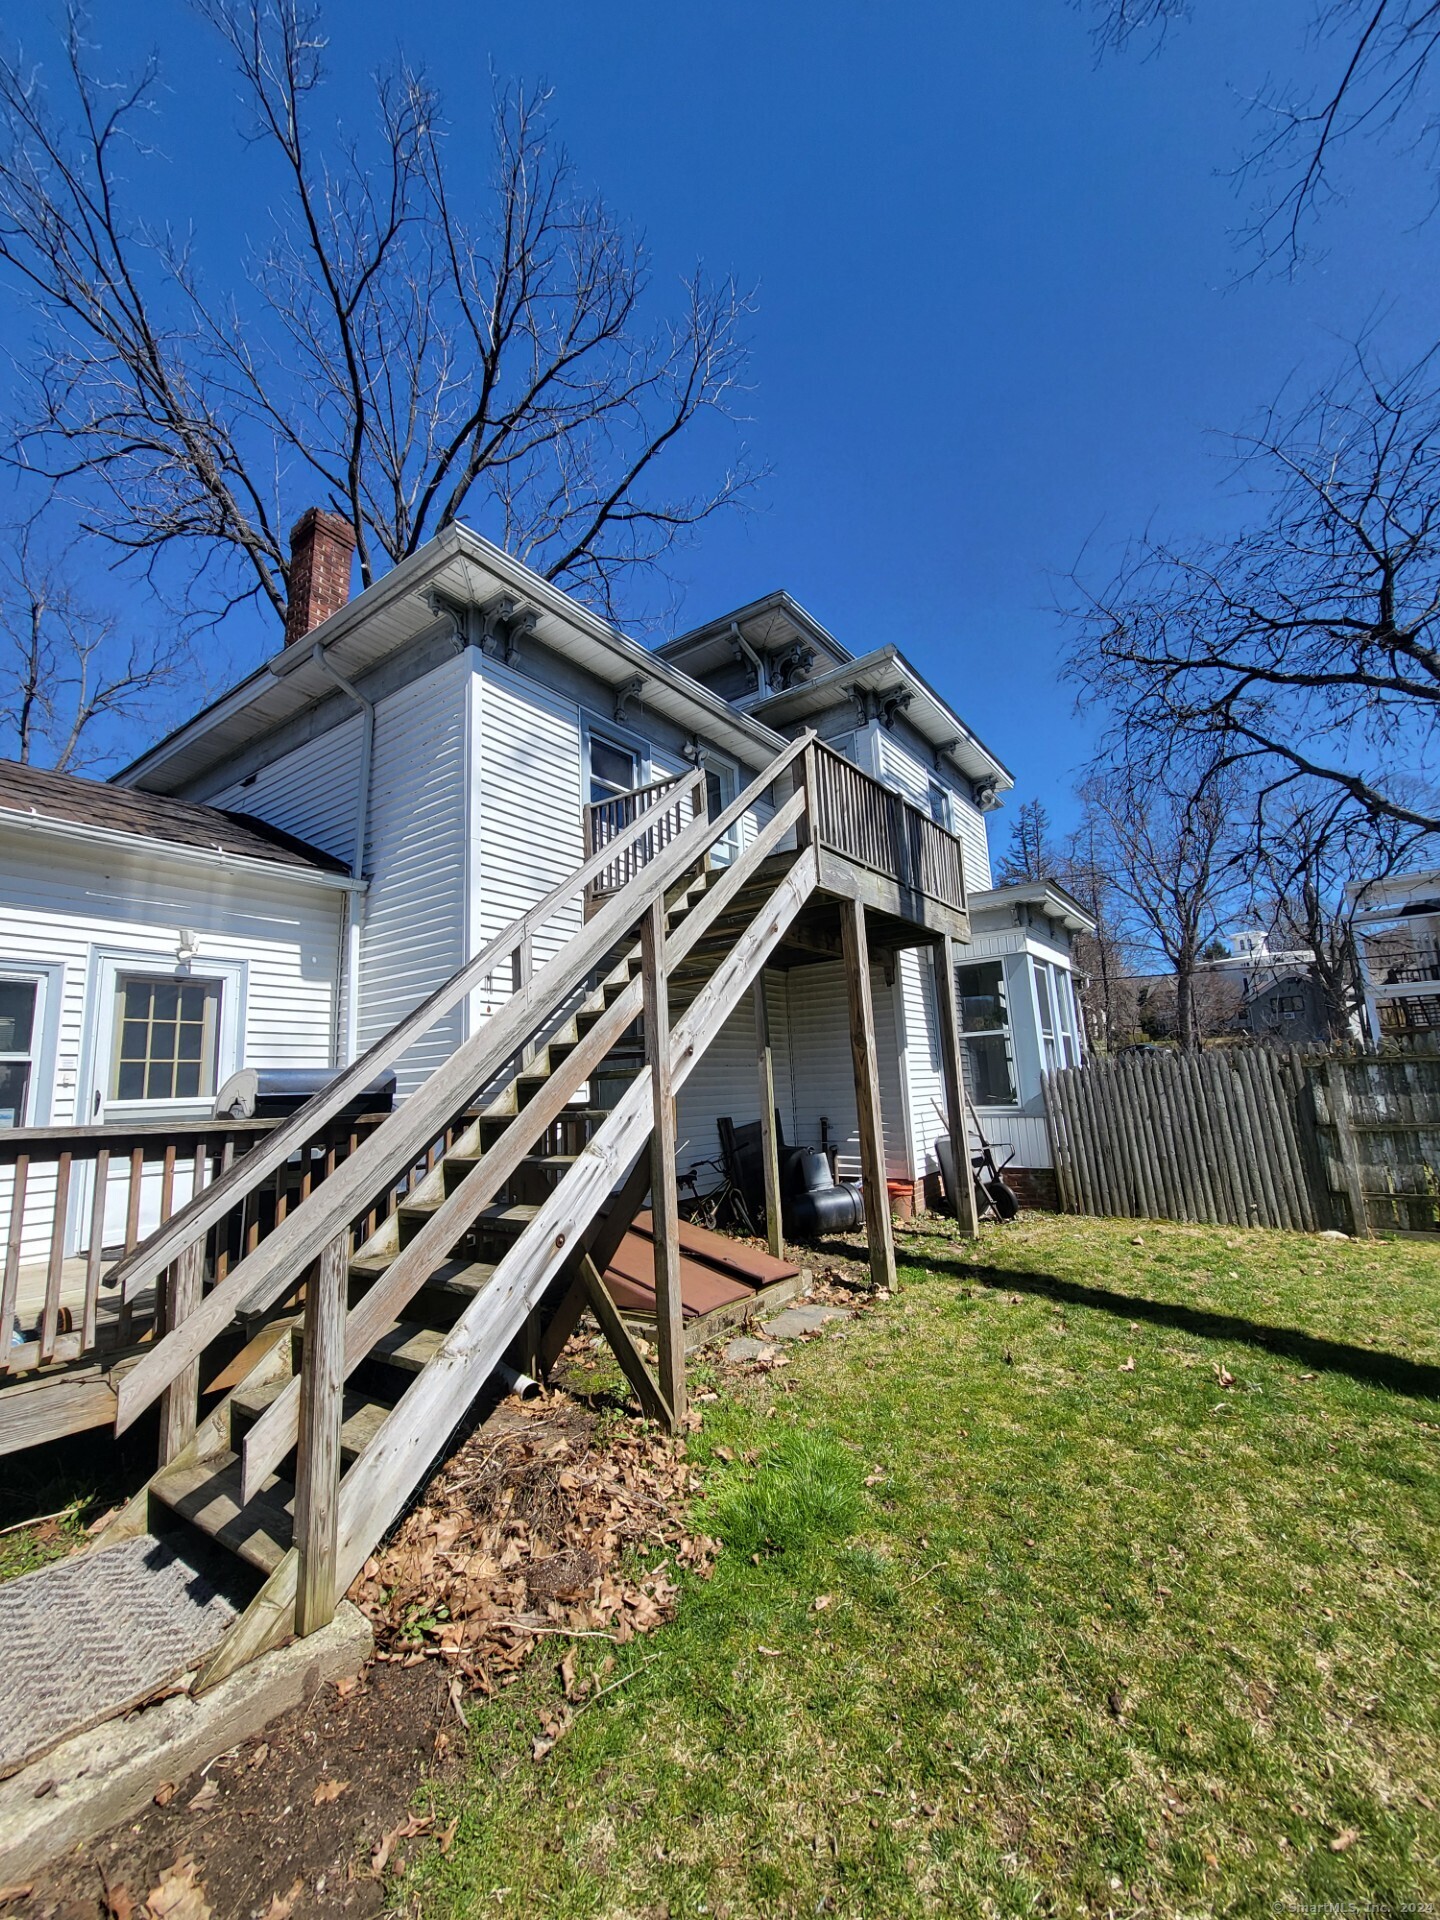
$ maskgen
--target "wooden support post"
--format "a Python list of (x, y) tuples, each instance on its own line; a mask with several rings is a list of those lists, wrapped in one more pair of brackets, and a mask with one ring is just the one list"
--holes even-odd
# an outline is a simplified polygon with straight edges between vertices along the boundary
[(894, 1288), (896, 1278), (893, 1235), (889, 1208), (881, 1102), (869, 968), (868, 945), (862, 901), (846, 897), (840, 906), (862, 1168), (862, 1185), (872, 1281), (876, 1287)]
[(979, 1237), (979, 1222), (970, 1159), (966, 1093), (956, 981), (954, 940), (944, 935), (933, 949), (948, 1127), (954, 1173), (952, 1201), (960, 1231), (968, 1237)]
[(337, 1605), (336, 1575), (341, 1433), (344, 1385), (344, 1330), (350, 1249), (348, 1233), (343, 1233), (326, 1245), (306, 1292), (294, 1532), (300, 1562), (295, 1608), (295, 1630), (302, 1638), (329, 1624)]
[[(159, 1457), (162, 1466), (173, 1460), (192, 1438), (197, 1427), (200, 1378), (200, 1360), (198, 1354), (177, 1376), (161, 1395)], [(165, 1309), (163, 1323), (165, 1335), (174, 1331), (200, 1304), (203, 1288), (205, 1236), (201, 1235), (183, 1250), (166, 1275), (164, 1286)]]
[(641, 927), (643, 998), (646, 1054), (651, 1073), (653, 1124), (650, 1153), (659, 1386), (677, 1430), (685, 1415), (686, 1404), (675, 1154), (675, 1105), (672, 1081), (663, 899), (656, 897), (646, 911)]
[(784, 1251), (779, 1152), (779, 1143), (777, 1138), (773, 1057), (765, 984), (765, 973), (763, 968), (753, 989), (762, 1156), (765, 1191), (767, 1245), (771, 1255), (780, 1259)]

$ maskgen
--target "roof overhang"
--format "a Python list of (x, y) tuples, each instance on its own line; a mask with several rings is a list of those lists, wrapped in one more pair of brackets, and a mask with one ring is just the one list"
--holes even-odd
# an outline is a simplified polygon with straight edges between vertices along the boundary
[(654, 652), (691, 673), (702, 676), (734, 660), (737, 632), (752, 651), (766, 656), (800, 642), (812, 646), (827, 667), (851, 661), (852, 654), (791, 596), (780, 589), (659, 646)]
[(887, 645), (778, 693), (755, 697), (744, 703), (745, 710), (778, 726), (809, 722), (823, 712), (842, 704), (857, 689), (881, 696), (900, 691), (910, 695), (904, 718), (941, 757), (948, 758), (969, 779), (1005, 791), (1014, 787), (1013, 775), (893, 645)]
[(164, 792), (181, 791), (255, 741), (333, 694), (335, 684), (315, 657), (317, 645), (337, 670), (353, 682), (435, 629), (448, 612), (486, 611), (506, 599), (534, 617), (533, 643), (554, 650), (618, 691), (629, 686), (639, 705), (756, 768), (775, 756), (787, 742), (759, 718), (738, 712), (662, 657), (590, 612), (570, 596), (471, 530), (454, 523), (304, 637), (283, 648), (259, 669), (114, 776), (118, 783)]
[(1072, 933), (1094, 933), (1096, 926), (1095, 918), (1066, 890), (1053, 881), (1043, 880), (1021, 883), (969, 893), (967, 903), (971, 914), (1021, 905), (1031, 906)]
[(353, 880), (349, 874), (300, 862), (259, 858), (234, 852), (218, 844), (211, 848), (0, 806), (0, 830), (17, 829), (36, 836), (180, 864), (199, 864), (211, 870), (223, 869), (253, 878), (281, 879), (340, 893), (365, 891), (367, 882)]

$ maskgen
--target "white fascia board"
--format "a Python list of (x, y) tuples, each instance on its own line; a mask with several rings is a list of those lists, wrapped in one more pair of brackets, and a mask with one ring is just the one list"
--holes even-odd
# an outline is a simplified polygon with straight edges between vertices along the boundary
[[(935, 728), (941, 737), (929, 743), (938, 747), (951, 738), (962, 742), (972, 749), (998, 788), (1008, 791), (1014, 788), (1014, 776), (939, 694), (892, 644), (854, 659), (780, 693), (750, 695), (742, 705), (746, 712), (782, 711), (787, 701), (802, 705), (804, 696), (822, 692), (842, 693), (848, 685), (867, 673), (888, 672), (896, 674), (904, 686), (930, 709)], [(918, 725), (913, 711), (905, 714), (912, 726)]]
[[(300, 639), (281, 649), (242, 683), (152, 747), (114, 777), (119, 784), (136, 785), (223, 720), (239, 716), (260, 692), (313, 664), (314, 649), (335, 650), (343, 671), (345, 644), (372, 616), (410, 597), (418, 602), (433, 578), (458, 559), (537, 612), (548, 615), (608, 657), (610, 672), (599, 675), (617, 686), (636, 675), (669, 690), (694, 711), (695, 723), (743, 742), (762, 763), (780, 753), (789, 742), (763, 722), (744, 713), (590, 611), (559, 588), (473, 531), (454, 523)], [(390, 650), (395, 653), (433, 626), (433, 616), (417, 605), (416, 630)]]
[(149, 836), (0, 807), (0, 828), (13, 827), (37, 835), (129, 854), (230, 870), (246, 876), (281, 879), (342, 893), (367, 891), (368, 881), (355, 881), (347, 874), (234, 853), (221, 847), (209, 848), (177, 843)]

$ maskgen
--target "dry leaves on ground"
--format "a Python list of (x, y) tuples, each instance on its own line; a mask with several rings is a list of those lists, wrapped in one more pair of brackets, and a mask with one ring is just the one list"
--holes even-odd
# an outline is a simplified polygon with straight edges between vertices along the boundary
[[(637, 1422), (598, 1429), (597, 1419), (562, 1393), (535, 1402), (510, 1404), (462, 1446), (433, 1478), (418, 1506), (380, 1556), (371, 1559), (351, 1594), (373, 1623), (381, 1658), (444, 1657), (475, 1688), (488, 1694), (511, 1678), (537, 1643), (550, 1636), (606, 1637), (619, 1644), (669, 1618), (675, 1604), (674, 1563), (708, 1574), (718, 1543), (686, 1529), (686, 1513), (699, 1482), (683, 1444)], [(627, 1571), (627, 1558), (665, 1556), (642, 1575)]]
[(159, 1883), (148, 1896), (144, 1912), (148, 1920), (211, 1920), (213, 1911), (205, 1897), (205, 1890), (193, 1861), (183, 1856), (163, 1873)]

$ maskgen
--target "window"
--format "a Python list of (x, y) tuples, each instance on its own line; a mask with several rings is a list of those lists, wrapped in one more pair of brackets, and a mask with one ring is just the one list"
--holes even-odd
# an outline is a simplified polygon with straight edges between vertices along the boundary
[(117, 976), (113, 1053), (109, 1097), (120, 1102), (210, 1099), (217, 1090), (216, 1062), (221, 996), (220, 981), (121, 973)]
[(1003, 963), (996, 961), (957, 967), (957, 988), (960, 1005), (960, 1022), (968, 1092), (973, 1103), (978, 1107), (1013, 1106), (1017, 1100), (1010, 1042), (1008, 1007)]
[(589, 801), (593, 804), (610, 800), (635, 789), (641, 784), (639, 756), (635, 750), (593, 733), (588, 738), (589, 780)]
[(12, 1128), (26, 1125), (30, 1111), (35, 1056), (40, 1037), (41, 981), (34, 979), (0, 978), (0, 1127)]
[(1044, 1069), (1049, 1072), (1077, 1064), (1080, 1057), (1072, 982), (1067, 968), (1037, 958), (1032, 960), (1041, 1052)]
[(931, 820), (947, 830), (952, 828), (951, 797), (947, 788), (938, 781), (930, 780), (928, 787), (928, 804)]

